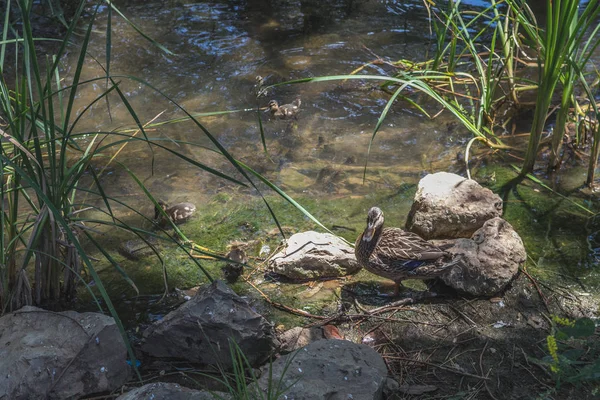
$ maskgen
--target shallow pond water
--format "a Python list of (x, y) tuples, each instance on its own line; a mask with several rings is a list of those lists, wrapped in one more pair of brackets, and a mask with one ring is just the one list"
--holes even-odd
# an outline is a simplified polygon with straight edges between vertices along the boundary
[[(111, 73), (121, 77), (120, 89), (127, 95), (141, 122), (168, 120), (185, 116), (173, 101), (193, 114), (226, 111), (232, 112), (198, 119), (232, 155), (252, 167), (294, 197), (326, 225), (350, 228), (337, 232), (351, 241), (358, 235), (369, 207), (376, 204), (384, 208), (390, 225), (403, 226), (418, 180), (428, 172), (447, 171), (464, 174), (464, 163), (458, 157), (471, 135), (456, 125), (448, 114), (430, 120), (402, 101), (395, 104), (373, 142), (365, 182), (362, 175), (370, 138), (389, 96), (368, 82), (346, 81), (280, 86), (256, 100), (255, 77), (264, 76), (267, 84), (308, 77), (347, 74), (377, 58), (423, 60), (432, 46), (426, 8), (420, 0), (408, 1), (343, 1), (325, 2), (217, 1), (213, 2), (157, 1), (121, 1), (116, 4), (134, 23), (173, 53), (166, 54), (144, 40), (123, 19), (113, 18)], [(181, 227), (192, 240), (222, 252), (232, 240), (252, 241), (276, 247), (280, 237), (268, 233), (276, 227), (256, 193), (220, 179), (162, 151), (149, 152), (147, 145), (129, 145), (119, 158), (141, 178), (154, 196), (173, 202), (192, 201), (199, 207), (198, 217)], [(549, 281), (561, 275), (566, 284), (586, 293), (596, 287), (600, 224), (592, 215), (529, 181), (506, 193), (506, 217), (523, 237), (531, 257), (527, 265)], [(179, 122), (148, 129), (148, 134), (195, 160), (239, 179), (238, 173), (220, 156), (196, 145), (169, 143), (169, 139), (212, 147), (205, 134), (192, 122)], [(79, 131), (105, 131), (134, 125), (125, 106), (110, 95), (110, 113), (104, 100), (93, 106), (79, 126)], [(153, 209), (138, 186), (119, 168), (111, 168), (102, 178), (110, 195), (122, 198), (150, 215)], [(118, 258), (144, 295), (161, 293), (163, 267), (153, 260), (134, 262)], [(171, 286), (192, 286), (206, 281), (195, 265), (167, 247), (164, 259)], [(474, 165), (477, 179), (497, 191), (515, 174), (497, 158), (483, 157)], [(134, 310), (135, 320), (154, 318), (141, 310), (149, 304), (142, 299), (131, 308), (132, 291), (107, 267), (101, 268), (111, 291), (123, 297), (122, 308)], [(271, 98), (287, 104), (300, 96), (302, 104), (297, 120), (271, 121), (265, 112), (256, 113), (256, 107), (265, 107)], [(584, 180), (585, 170), (574, 168), (562, 175), (556, 189), (573, 193), (573, 200), (594, 210), (597, 200), (575, 192)], [(274, 195), (269, 195), (275, 210), (292, 231), (314, 228), (313, 224)], [(307, 287), (264, 282), (258, 273), (257, 278), (276, 297), (307, 303), (300, 294)], [(105, 51), (106, 7), (98, 15), (89, 54), (100, 55)], [(80, 90), (78, 101), (83, 108), (105, 90), (99, 81)], [(99, 78), (104, 72), (91, 59), (83, 72), (83, 79)], [(368, 65), (363, 72), (375, 75), (391, 72), (390, 65)], [(165, 93), (173, 102), (144, 85), (125, 76), (137, 76)], [(263, 150), (257, 115), (262, 119), (268, 156)], [(215, 276), (219, 274), (217, 262), (201, 261)], [(117, 234), (106, 239), (114, 248), (125, 239)], [(324, 287), (330, 295), (315, 298), (329, 300), (337, 288), (332, 285)], [(355, 280), (380, 282), (363, 272)], [(129, 223), (144, 223), (123, 211)], [(251, 290), (239, 283), (235, 290), (249, 294)], [(75, 59), (66, 60), (66, 73)]]

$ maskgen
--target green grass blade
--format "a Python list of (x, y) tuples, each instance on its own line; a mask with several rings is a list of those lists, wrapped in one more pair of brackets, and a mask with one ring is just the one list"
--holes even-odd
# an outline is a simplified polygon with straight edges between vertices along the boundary
[(175, 55), (164, 46), (159, 43), (153, 39), (145, 33), (135, 24), (130, 20), (114, 5), (112, 1), (108, 0), (104, 0), (109, 6), (111, 8), (124, 20), (139, 34), (143, 37), (153, 45), (162, 51), (166, 54), (171, 55)]

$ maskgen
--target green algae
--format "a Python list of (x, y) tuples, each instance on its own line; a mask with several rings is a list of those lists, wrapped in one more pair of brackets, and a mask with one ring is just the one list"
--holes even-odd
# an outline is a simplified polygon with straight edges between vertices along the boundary
[[(282, 243), (283, 237), (261, 198), (244, 194), (218, 193), (209, 201), (199, 206), (196, 216), (179, 227), (188, 239), (219, 254), (226, 254), (229, 243), (239, 242), (248, 244), (250, 260), (244, 274), (256, 267), (250, 278), (272, 301), (313, 314), (332, 315), (340, 297), (345, 297), (342, 286), (377, 305), (377, 292), (389, 292), (393, 289), (390, 281), (363, 271), (351, 276), (329, 283), (310, 286), (304, 283), (270, 280), (259, 257), (260, 248), (268, 245), (272, 252)], [(587, 288), (597, 287), (599, 282), (587, 240), (590, 215), (574, 204), (530, 181), (526, 181), (502, 193), (505, 184), (516, 175), (511, 169), (495, 165), (478, 171), (478, 179), (503, 196), (505, 203), (504, 217), (521, 236), (529, 256), (526, 267), (530, 273), (548, 284), (576, 285)], [(403, 226), (416, 192), (416, 184), (402, 184), (395, 190), (381, 190), (364, 195), (331, 196), (325, 200), (310, 193), (294, 198), (324, 225), (336, 234), (353, 243), (364, 227), (366, 215), (369, 208), (376, 205), (385, 211), (387, 226)], [(127, 260), (115, 253), (115, 257), (143, 295), (162, 293), (165, 289), (164, 276), (166, 270), (169, 288), (189, 288), (208, 283), (208, 279), (189, 256), (175, 244), (164, 241), (158, 247), (163, 262), (153, 255), (137, 261)], [(287, 237), (294, 233), (309, 230), (319, 230), (311, 220), (279, 196), (267, 196), (267, 200)], [(303, 323), (305, 319), (273, 307), (262, 300), (261, 295), (246, 282), (240, 281), (231, 286), (239, 295), (246, 296), (256, 310), (277, 324), (289, 327)], [(99, 263), (98, 268), (111, 296), (135, 295), (132, 288), (107, 263)], [(199, 259), (198, 263), (214, 278), (221, 278), (222, 261)], [(407, 280), (406, 287), (423, 290), (423, 282)], [(117, 235), (108, 242), (113, 244), (121, 242), (125, 239)], [(583, 204), (583, 200), (574, 197), (573, 201)]]
[[(251, 243), (249, 254), (250, 261), (246, 271), (259, 265), (258, 257), (261, 248), (266, 245), (273, 251), (281, 244), (283, 238), (262, 199), (248, 195), (234, 195), (219, 193), (210, 201), (199, 207), (195, 216), (188, 222), (179, 227), (188, 239), (217, 253), (226, 254), (229, 242)], [(295, 198), (324, 225), (340, 236), (353, 243), (364, 227), (367, 210), (375, 204), (385, 210), (386, 220), (390, 226), (403, 226), (417, 186), (407, 184), (394, 191), (382, 191), (364, 196), (346, 196), (322, 200), (311, 197), (301, 197)], [(112, 255), (143, 295), (162, 293), (165, 289), (164, 276), (166, 272), (169, 288), (189, 288), (208, 283), (208, 279), (189, 256), (176, 245), (162, 240), (156, 246), (161, 258), (154, 255), (131, 261), (117, 253), (119, 244), (133, 238), (118, 231), (106, 237), (102, 245), (112, 250)], [(251, 277), (261, 284), (261, 288), (275, 301), (310, 312), (322, 313), (330, 304), (336, 288), (323, 289), (318, 296), (308, 298), (300, 294), (307, 289), (303, 285), (274, 282), (263, 282), (263, 271), (259, 271)], [(319, 230), (311, 220), (278, 195), (266, 197), (287, 237), (294, 233), (309, 230)], [(96, 267), (111, 297), (138, 295), (108, 262), (98, 261)], [(214, 278), (221, 278), (222, 261), (195, 259)], [(257, 292), (244, 282), (237, 282), (232, 287), (238, 294), (258, 298)], [(385, 279), (362, 272), (350, 279), (390, 284)], [(284, 312), (275, 311), (269, 308), (275, 318), (281, 322), (289, 321)], [(147, 222), (140, 217), (138, 222), (133, 217), (127, 222), (144, 226)], [(82, 290), (83, 301), (87, 301)], [(291, 320), (298, 322), (295, 316)]]
[[(582, 286), (582, 281), (586, 281), (586, 291), (600, 287), (600, 278), (597, 268), (597, 261), (592, 255), (589, 235), (592, 230), (591, 223), (595, 212), (598, 208), (598, 204), (587, 199), (574, 189), (572, 179), (563, 187), (556, 189), (561, 191), (570, 190), (572, 194), (567, 198), (530, 180), (525, 180), (514, 186), (507, 186), (516, 176), (515, 170), (509, 167), (500, 165), (491, 165), (479, 170), (476, 179), (486, 182), (493, 191), (500, 193), (504, 201), (504, 211), (503, 218), (507, 220), (521, 237), (528, 255), (526, 268), (538, 278), (551, 283)], [(585, 208), (590, 209), (586, 213)]]

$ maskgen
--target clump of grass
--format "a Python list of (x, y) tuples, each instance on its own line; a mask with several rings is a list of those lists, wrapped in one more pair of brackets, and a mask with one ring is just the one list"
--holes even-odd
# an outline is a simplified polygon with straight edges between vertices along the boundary
[(258, 384), (259, 378), (241, 349), (232, 339), (229, 343), (230, 354), (233, 368), (230, 373), (219, 366), (221, 378), (213, 378), (220, 382), (234, 399), (247, 400), (273, 400), (280, 399), (288, 391), (291, 386), (285, 387), (283, 379), (286, 372), (293, 360), (293, 356), (288, 359), (280, 377), (274, 377), (272, 373), (272, 361), (269, 362), (267, 385), (264, 391)]
[[(91, 3), (81, 0), (63, 37), (59, 40), (34, 37), (31, 18), (33, 2), (25, 0), (9, 1), (5, 2), (0, 47), (0, 134), (2, 142), (0, 175), (2, 198), (0, 223), (0, 312), (6, 312), (28, 304), (41, 305), (71, 300), (76, 294), (76, 287), (82, 283), (91, 294), (100, 310), (105, 306), (115, 319), (124, 339), (126, 335), (103, 282), (97, 274), (94, 261), (83, 248), (92, 247), (114, 267), (136, 292), (138, 288), (108, 249), (102, 246), (98, 236), (116, 228), (146, 240), (153, 237), (170, 240), (186, 253), (208, 280), (212, 278), (199, 261), (191, 256), (193, 251), (205, 251), (185, 237), (175, 224), (171, 226), (175, 233), (164, 236), (152, 229), (133, 226), (123, 221), (116, 209), (126, 209), (151, 226), (153, 222), (138, 210), (137, 204), (131, 204), (107, 193), (103, 185), (103, 171), (109, 165), (119, 168), (137, 185), (150, 204), (159, 205), (141, 179), (119, 157), (121, 150), (130, 144), (141, 143), (147, 145), (150, 152), (163, 151), (219, 178), (253, 190), (263, 198), (265, 206), (277, 224), (277, 218), (254, 181), (262, 182), (318, 224), (315, 218), (290, 197), (247, 165), (240, 163), (196, 118), (151, 84), (136, 77), (112, 74), (110, 67), (111, 19), (114, 13), (127, 20), (111, 2), (98, 1)], [(163, 138), (149, 136), (146, 127), (154, 121), (144, 123), (119, 86), (122, 80), (134, 81), (151, 89), (179, 108), (215, 147), (206, 150), (219, 155), (233, 166), (237, 175), (231, 176), (171, 148)], [(116, 97), (127, 110), (135, 128), (106, 132), (82, 132), (79, 124), (91, 109)], [(104, 63), (87, 52), (96, 16), (103, 2), (109, 5)], [(84, 107), (75, 102), (82, 87), (104, 82), (106, 88)], [(81, 79), (84, 65), (91, 58), (103, 68), (105, 75), (85, 81)], [(77, 54), (77, 61), (70, 76), (61, 76), (61, 61), (68, 49), (71, 54)], [(36, 43), (50, 39), (58, 44), (53, 56), (44, 56)], [(82, 35), (76, 37), (74, 33), (83, 21), (81, 17), (85, 6), (89, 10)], [(165, 52), (169, 51), (132, 25), (145, 39)], [(83, 275), (93, 282), (94, 289), (84, 281)], [(136, 359), (128, 344), (130, 358)]]
[[(449, 112), (474, 136), (467, 146), (467, 153), (475, 141), (495, 149), (521, 150), (525, 155), (519, 178), (523, 178), (533, 171), (542, 136), (552, 110), (559, 109), (552, 137), (552, 151), (549, 168), (557, 168), (565, 125), (569, 119), (576, 118), (593, 127), (595, 137), (591, 153), (587, 183), (591, 184), (600, 149), (597, 143), (600, 138), (597, 106), (586, 71), (593, 70), (592, 57), (600, 44), (599, 26), (597, 22), (600, 12), (597, 2), (590, 2), (580, 7), (579, 2), (565, 0), (547, 1), (547, 19), (542, 27), (526, 3), (519, 0), (493, 1), (489, 6), (475, 10), (462, 5), (461, 1), (449, 1), (446, 6), (425, 4), (431, 17), (433, 52), (432, 58), (421, 62), (402, 60), (387, 63), (396, 71), (390, 76), (359, 75), (364, 67), (356, 69), (352, 74), (303, 79), (282, 83), (289, 84), (355, 79), (380, 81), (382, 89), (391, 94), (374, 128), (371, 143), (375, 140), (376, 135), (393, 104), (400, 99), (406, 101), (425, 115), (431, 117), (432, 102)], [(512, 117), (529, 105), (520, 100), (526, 94), (535, 94), (534, 115), (526, 150), (508, 146), (504, 135), (510, 131), (509, 125), (519, 123)], [(528, 79), (527, 74), (534, 64), (537, 69), (537, 80)], [(561, 104), (553, 104), (552, 100), (560, 89)], [(416, 98), (408, 93), (407, 88), (424, 95)], [(468, 174), (468, 157), (464, 158)]]
[[(579, 2), (564, 0), (547, 1), (546, 19), (543, 29), (537, 24), (535, 16), (525, 3), (510, 0), (507, 2), (514, 12), (518, 21), (527, 35), (528, 42), (532, 48), (536, 49), (538, 55), (537, 62), (538, 75), (536, 105), (527, 149), (521, 172), (521, 177), (533, 171), (542, 133), (545, 128), (552, 99), (558, 85), (562, 83), (561, 101), (552, 141), (552, 150), (549, 167), (554, 169), (558, 164), (559, 154), (570, 106), (574, 104), (573, 94), (576, 83), (584, 88), (586, 93), (590, 95), (589, 89), (584, 72), (590, 58), (600, 43), (600, 39), (597, 34), (600, 27), (597, 23), (600, 12), (596, 2), (591, 2), (581, 8)], [(594, 96), (590, 96), (589, 100), (595, 105)]]

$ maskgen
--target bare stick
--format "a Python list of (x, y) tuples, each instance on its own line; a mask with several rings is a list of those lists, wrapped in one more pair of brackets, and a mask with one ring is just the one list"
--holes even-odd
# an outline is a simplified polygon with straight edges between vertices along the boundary
[(263, 292), (250, 281), (248, 279), (247, 283), (251, 285), (268, 303), (277, 308), (290, 313), (314, 319), (327, 320), (332, 318), (330, 317), (315, 315), (302, 310), (290, 307), (272, 300)]

